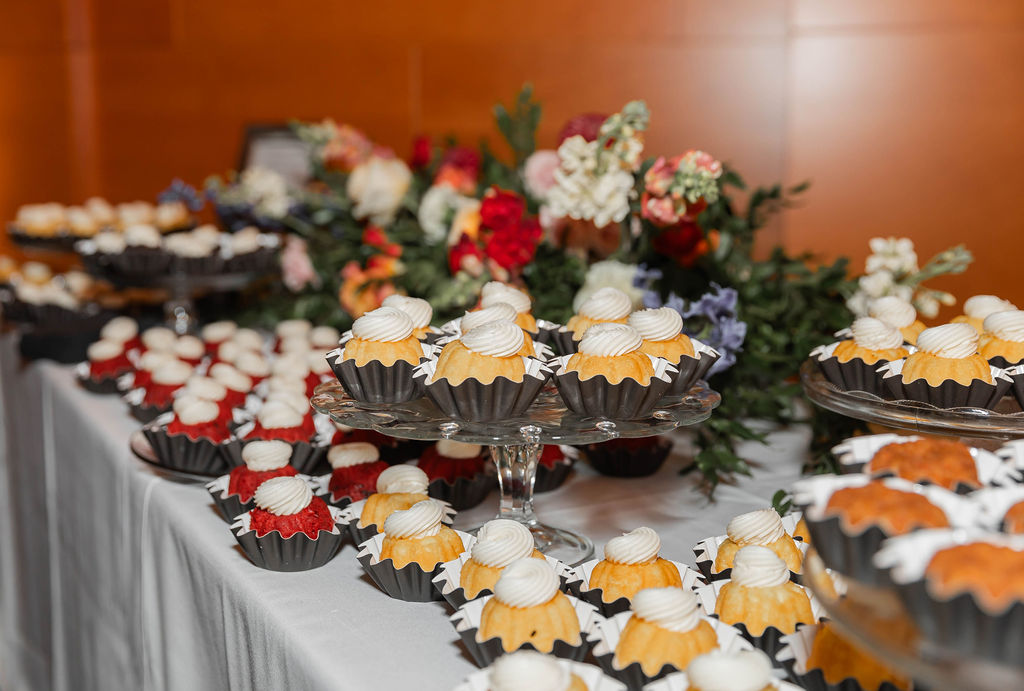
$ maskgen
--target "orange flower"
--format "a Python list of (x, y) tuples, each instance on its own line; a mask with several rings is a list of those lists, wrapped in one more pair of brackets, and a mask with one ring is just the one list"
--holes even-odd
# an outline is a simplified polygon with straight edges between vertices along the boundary
[(365, 269), (355, 261), (348, 262), (341, 272), (343, 281), (339, 289), (338, 300), (343, 309), (354, 319), (380, 306), (386, 296), (397, 292), (391, 280), (399, 271), (402, 265), (397, 259), (383, 255), (375, 255), (369, 258)]

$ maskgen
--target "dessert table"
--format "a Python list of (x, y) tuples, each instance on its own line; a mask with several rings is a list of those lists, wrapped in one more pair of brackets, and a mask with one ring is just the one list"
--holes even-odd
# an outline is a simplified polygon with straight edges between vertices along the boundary
[[(71, 367), (46, 362), (20, 363), (13, 336), (0, 336), (0, 431), (4, 440), (0, 470), (0, 687), (7, 691), (30, 689), (336, 689), (400, 688), (451, 689), (475, 668), (458, 643), (443, 603), (415, 604), (388, 599), (363, 575), (350, 543), (324, 568), (298, 573), (278, 573), (257, 569), (242, 554), (203, 487), (170, 480), (133, 456), (127, 441), (138, 426), (118, 397), (90, 394), (76, 384)], [(654, 477), (629, 480), (599, 476), (583, 462), (562, 488), (536, 497), (545, 518), (591, 537), (597, 546), (623, 531), (647, 524), (660, 532), (665, 557), (693, 564), (692, 544), (705, 537), (722, 533), (732, 515), (765, 506), (775, 490), (792, 485), (804, 463), (808, 430), (800, 427), (771, 433), (771, 445), (742, 447), (758, 463), (754, 476), (720, 488), (712, 504), (696, 489), (696, 475), (678, 476), (691, 451), (685, 431), (676, 433), (674, 454)], [(496, 513), (496, 492), (479, 507), (459, 515), (455, 527), (475, 526)]]

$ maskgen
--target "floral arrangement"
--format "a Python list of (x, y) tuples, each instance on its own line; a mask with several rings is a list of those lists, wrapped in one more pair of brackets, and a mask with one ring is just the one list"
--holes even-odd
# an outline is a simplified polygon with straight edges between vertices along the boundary
[[(310, 147), (314, 185), (291, 191), (262, 172), (247, 171), (228, 181), (210, 180), (206, 190), (215, 202), (292, 230), (282, 255), (283, 283), (253, 302), (254, 318), (270, 322), (292, 316), (343, 326), (396, 292), (424, 297), (432, 303), (439, 324), (474, 306), (481, 285), (492, 279), (521, 285), (533, 295), (535, 316), (563, 323), (590, 293), (609, 284), (627, 292), (636, 307), (668, 305), (682, 314), (686, 330), (723, 353), (712, 374), (712, 385), (724, 392), (722, 407), (697, 431), (700, 450), (695, 463), (710, 487), (733, 472), (749, 473), (748, 464), (735, 453), (735, 440), (760, 438), (745, 422), (757, 417), (784, 423), (805, 419), (794, 374), (809, 351), (849, 324), (859, 285), (848, 278), (846, 260), (811, 268), (807, 256), (791, 256), (776, 247), (767, 259), (754, 258), (755, 231), (806, 188), (774, 186), (749, 190), (738, 173), (698, 148), (674, 155), (644, 158), (644, 134), (651, 116), (643, 101), (628, 102), (618, 114), (582, 114), (564, 125), (555, 148), (536, 148), (536, 131), (542, 112), (527, 86), (511, 107), (495, 106), (496, 125), (513, 153), (507, 161), (482, 144), (479, 150), (418, 137), (406, 162), (353, 127), (329, 121), (294, 126)], [(891, 260), (869, 264), (869, 275), (888, 270), (894, 285), (915, 287), (923, 299), (945, 299), (920, 290), (920, 282), (963, 257), (948, 256), (918, 271), (902, 247), (875, 251)], [(735, 202), (736, 192), (748, 192), (744, 207)]]

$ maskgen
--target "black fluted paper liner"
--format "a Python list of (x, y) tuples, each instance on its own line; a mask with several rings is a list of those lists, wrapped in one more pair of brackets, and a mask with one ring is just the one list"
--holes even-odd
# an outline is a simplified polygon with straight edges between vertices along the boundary
[(673, 442), (665, 436), (658, 436), (656, 444), (638, 451), (634, 449), (612, 445), (603, 442), (585, 445), (581, 447), (588, 461), (595, 470), (604, 475), (615, 477), (643, 477), (651, 475), (658, 471), (668, 457), (673, 446)]
[(424, 344), (433, 345), (449, 335), (443, 331), (434, 329), (432, 329), (421, 339)]
[(423, 395), (423, 384), (420, 378), (413, 379), (414, 365), (400, 360), (391, 366), (385, 366), (377, 361), (372, 361), (362, 366), (356, 366), (354, 360), (342, 360), (335, 350), (327, 358), (331, 367), (346, 393), (357, 401), (374, 404), (399, 403), (417, 399)]
[(569, 409), (581, 415), (614, 419), (628, 420), (643, 419), (650, 416), (662, 398), (671, 386), (671, 380), (652, 375), (649, 385), (645, 386), (628, 377), (617, 384), (611, 384), (605, 377), (600, 375), (581, 381), (577, 372), (571, 371), (555, 375), (558, 391), (563, 401)]
[(685, 395), (695, 384), (706, 376), (708, 372), (721, 356), (717, 351), (700, 350), (698, 357), (682, 356), (675, 366), (679, 371), (666, 395)]
[(1015, 367), (1022, 364), (1024, 361), (1012, 362), (1008, 361), (1004, 356), (996, 356), (988, 359), (989, 364), (1000, 369), (1007, 369)]
[(557, 349), (558, 345), (554, 336), (564, 327), (560, 324), (544, 320), (537, 320), (537, 333), (531, 333), (531, 337), (534, 341), (548, 346)]
[(552, 346), (556, 350), (558, 355), (571, 355), (577, 352), (580, 340), (574, 339), (574, 332), (560, 329), (550, 329), (546, 331), (549, 340), (547, 344)]
[(425, 449), (434, 442), (418, 440), (411, 440), (391, 438), (389, 436), (390, 445), (381, 445), (377, 447), (381, 460), (391, 465), (401, 464), (418, 458)]
[(864, 391), (884, 398), (888, 396), (888, 389), (883, 385), (881, 375), (877, 372), (878, 368), (884, 366), (885, 360), (872, 364), (868, 364), (858, 357), (845, 362), (840, 362), (835, 356), (823, 359), (816, 359), (817, 364), (827, 380), (843, 391)]
[[(851, 677), (847, 677), (837, 684), (832, 684), (827, 682), (821, 669), (813, 669), (803, 674), (798, 674), (792, 669), (793, 665), (785, 665), (789, 676), (796, 684), (807, 691), (874, 691), (864, 689), (858, 681)], [(889, 682), (884, 682), (877, 691), (901, 691), (898, 687)]]
[[(504, 651), (500, 638), (492, 638), (482, 642), (475, 640), (478, 629), (474, 627), (459, 632), (460, 637), (473, 659), (479, 667), (484, 668), (490, 666), (495, 660), (508, 652), (514, 652), (520, 650), (537, 650), (532, 644), (527, 643), (512, 651)], [(555, 640), (552, 651), (548, 654), (560, 658), (568, 659), (580, 662), (584, 660), (591, 646), (582, 632), (580, 636), (581, 643), (577, 645), (572, 645), (562, 640)]]
[(455, 419), (481, 423), (505, 420), (523, 415), (530, 406), (543, 387), (546, 379), (526, 374), (521, 382), (515, 382), (503, 377), (498, 377), (488, 384), (483, 384), (475, 379), (468, 379), (457, 385), (451, 385), (447, 379), (442, 378), (426, 385), (426, 394), (444, 414)]
[(369, 553), (361, 553), (356, 557), (366, 572), (378, 587), (392, 598), (409, 602), (429, 602), (442, 599), (439, 592), (433, 587), (432, 580), (437, 571), (436, 567), (429, 571), (424, 571), (415, 561), (400, 569), (396, 569), (392, 560), (388, 559), (375, 563), (371, 563), (373, 555)]
[(595, 655), (594, 659), (606, 674), (615, 678), (625, 684), (629, 691), (640, 691), (648, 684), (680, 671), (675, 665), (667, 663), (652, 677), (645, 674), (639, 662), (634, 662), (621, 669), (614, 667), (615, 652), (610, 652), (600, 655)]
[(542, 493), (552, 491), (558, 488), (568, 477), (575, 462), (569, 459), (564, 459), (556, 462), (552, 468), (538, 462), (534, 485), (534, 493)]
[(112, 269), (118, 273), (128, 276), (151, 276), (165, 273), (169, 266), (171, 259), (170, 254), (159, 248), (139, 247), (127, 247), (122, 253), (107, 255), (107, 260)]
[(224, 261), (224, 271), (231, 273), (264, 273), (277, 267), (276, 248), (264, 247), (254, 251), (232, 256)]
[(87, 376), (78, 376), (76, 377), (80, 385), (85, 389), (93, 393), (105, 395), (120, 393), (120, 388), (118, 382), (120, 375), (112, 377), (104, 377), (97, 379)]
[(1019, 406), (1024, 410), (1024, 366), (1011, 368), (1007, 373), (1012, 382), (1011, 391)]
[(171, 410), (171, 405), (159, 406), (141, 403), (135, 404), (128, 404), (132, 417), (141, 422), (148, 423), (154, 420), (162, 414)]
[(257, 538), (255, 530), (247, 530), (243, 532), (233, 531), (238, 543), (252, 563), (261, 568), (273, 571), (286, 572), (303, 571), (321, 567), (333, 559), (342, 545), (344, 538), (343, 531), (331, 532), (321, 529), (316, 539), (310, 539), (305, 533), (299, 532), (286, 539), (276, 530)]
[(443, 478), (438, 478), (431, 481), (428, 487), (428, 496), (438, 499), (448, 502), (454, 509), (460, 511), (475, 507), (484, 501), (488, 495), (497, 485), (495, 475), (482, 470), (471, 477), (458, 477), (454, 484), (448, 482)]
[(820, 522), (804, 516), (811, 541), (821, 558), (825, 566), (841, 574), (866, 584), (887, 587), (891, 584), (887, 570), (874, 566), (872, 559), (884, 540), (889, 537), (880, 527), (873, 525), (858, 534), (849, 534), (843, 531), (840, 516), (830, 516)]
[(230, 475), (225, 475), (206, 485), (215, 507), (224, 520), (230, 524), (234, 522), (237, 517), (249, 511), (255, 507), (254, 499), (242, 503), (238, 494), (228, 494), (226, 490)]
[(229, 469), (220, 453), (220, 445), (206, 438), (192, 439), (184, 434), (168, 434), (164, 426), (146, 426), (141, 430), (152, 447), (157, 465), (173, 470), (200, 475), (217, 476), (225, 473)]
[[(326, 466), (326, 456), (329, 445), (319, 442), (313, 443), (306, 441), (295, 441), (287, 442), (292, 448), (292, 453), (289, 464), (301, 474), (310, 475), (315, 475)], [(228, 469), (244, 464), (242, 450), (246, 444), (257, 439), (239, 438), (233, 434), (230, 439), (221, 445), (221, 453)]]
[(222, 272), (224, 267), (224, 261), (220, 255), (216, 252), (208, 256), (202, 257), (192, 257), (172, 256), (170, 263), (170, 268), (172, 272), (179, 272), (190, 275), (213, 275)]
[(939, 408), (957, 408), (966, 407), (993, 410), (1014, 384), (1012, 380), (1006, 377), (998, 376), (994, 378), (994, 385), (980, 380), (974, 380), (969, 386), (947, 379), (937, 387), (933, 387), (922, 378), (909, 383), (904, 383), (900, 372), (883, 377), (883, 381), (891, 397), (901, 400), (911, 400), (926, 403)]
[(4, 316), (8, 321), (41, 325), (47, 327), (63, 327), (75, 325), (79, 322), (87, 322), (95, 315), (70, 309), (54, 304), (31, 304), (15, 298), (4, 304)]

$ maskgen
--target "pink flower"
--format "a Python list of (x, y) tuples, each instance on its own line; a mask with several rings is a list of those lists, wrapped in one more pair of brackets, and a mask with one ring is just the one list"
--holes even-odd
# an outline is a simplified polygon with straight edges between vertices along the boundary
[(682, 156), (691, 161), (698, 170), (704, 170), (708, 172), (715, 178), (720, 177), (722, 170), (722, 164), (709, 153), (699, 150), (690, 150)]
[(319, 280), (308, 253), (307, 244), (305, 240), (294, 235), (288, 235), (281, 256), (281, 265), (284, 284), (292, 292), (299, 292), (308, 285), (319, 285)]
[(680, 217), (676, 209), (676, 205), (673, 199), (667, 196), (657, 197), (645, 192), (642, 197), (641, 204), (641, 213), (642, 217), (649, 220), (656, 225), (664, 227), (673, 225), (679, 221)]
[(539, 150), (531, 154), (524, 164), (523, 175), (526, 191), (537, 200), (545, 200), (549, 191), (555, 184), (554, 174), (560, 164), (560, 159), (557, 152), (553, 150)]
[(666, 196), (673, 181), (678, 161), (677, 157), (671, 160), (666, 160), (664, 156), (660, 156), (645, 174), (644, 179), (645, 189), (653, 195), (659, 197)]

